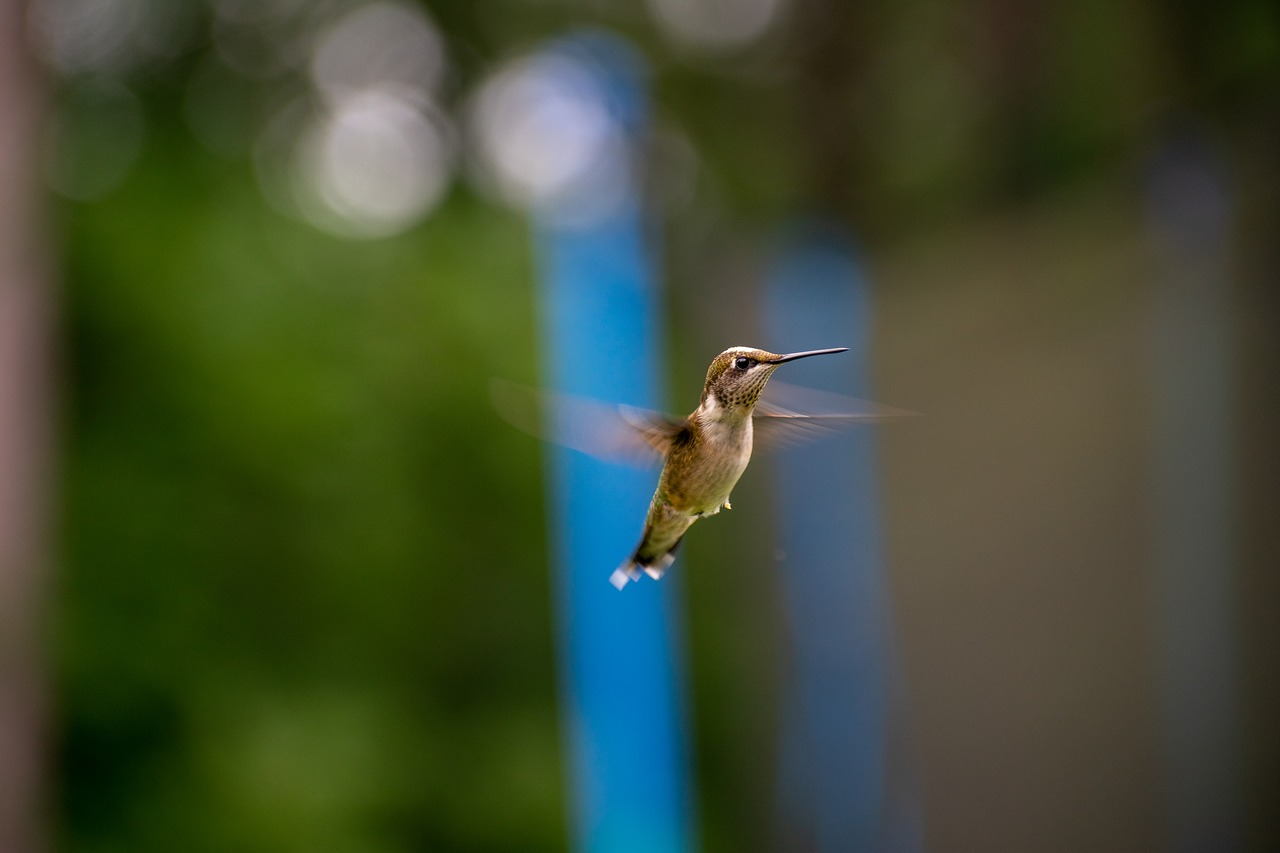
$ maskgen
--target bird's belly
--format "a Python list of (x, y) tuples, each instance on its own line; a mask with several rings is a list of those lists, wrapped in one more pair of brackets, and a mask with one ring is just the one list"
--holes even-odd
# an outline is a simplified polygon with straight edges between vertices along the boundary
[(704, 501), (703, 505), (694, 508), (697, 513), (715, 513), (727, 501), (734, 487), (740, 478), (746, 467), (746, 460), (738, 461), (715, 466), (709, 471), (705, 486)]
[(705, 455), (701, 458), (690, 461), (663, 485), (667, 503), (682, 512), (692, 515), (714, 514), (724, 505), (749, 462), (749, 447), (746, 453), (718, 454)]

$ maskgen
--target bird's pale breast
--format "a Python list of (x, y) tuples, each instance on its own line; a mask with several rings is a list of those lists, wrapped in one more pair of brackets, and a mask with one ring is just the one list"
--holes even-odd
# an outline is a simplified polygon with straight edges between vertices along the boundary
[(752, 445), (751, 421), (749, 417), (737, 423), (710, 419), (700, 427), (698, 440), (674, 449), (663, 471), (659, 492), (668, 504), (679, 511), (697, 515), (714, 513), (724, 504), (750, 460)]

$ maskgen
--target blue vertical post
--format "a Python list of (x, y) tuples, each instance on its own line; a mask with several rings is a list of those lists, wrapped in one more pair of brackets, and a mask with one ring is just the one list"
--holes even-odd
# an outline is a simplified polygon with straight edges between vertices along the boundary
[[(778, 453), (776, 477), (780, 543), (779, 567), (792, 649), (790, 681), (783, 711), (780, 809), (790, 841), (820, 852), (920, 849), (920, 829), (913, 809), (891, 821), (886, 789), (890, 694), (894, 659), (885, 571), (882, 557), (874, 427), (869, 426)], [(835, 223), (808, 223), (784, 247), (771, 273), (767, 295), (769, 346), (781, 351), (848, 345), (849, 354), (805, 361), (803, 370), (782, 379), (859, 398), (872, 398), (870, 373), (871, 293), (849, 238)]]
[(1153, 295), (1152, 340), (1154, 459), (1155, 596), (1159, 618), (1160, 679), (1167, 789), (1169, 849), (1175, 851), (1233, 851), (1245, 848), (1241, 798), (1240, 711), (1234, 590), (1236, 563), (1233, 437), (1235, 324), (1230, 295), (1231, 206), (1222, 161), (1199, 134), (1183, 133), (1169, 137), (1151, 162), (1147, 200), (1151, 233), (1161, 259), (1161, 275)]
[[(674, 853), (691, 849), (687, 756), (675, 626), (677, 578), (639, 583), (619, 592), (607, 579), (635, 545), (655, 482), (655, 472), (623, 467), (561, 447), (550, 448), (550, 463), (563, 716), (573, 809), (574, 849), (588, 853)], [(658, 294), (637, 190), (627, 170), (634, 151), (619, 151), (576, 191), (535, 210), (546, 381), (556, 391), (653, 408), (659, 404), (662, 342)], [(623, 41), (601, 34), (565, 39), (548, 52), (557, 63), (567, 63), (596, 96), (628, 147), (634, 147), (645, 122), (643, 70), (639, 59)]]

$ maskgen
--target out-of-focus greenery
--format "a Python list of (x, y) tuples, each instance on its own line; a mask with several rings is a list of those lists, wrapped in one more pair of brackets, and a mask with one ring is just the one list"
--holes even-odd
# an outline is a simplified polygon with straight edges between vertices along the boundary
[(548, 601), (536, 460), (528, 438), (492, 422), (486, 399), (489, 376), (533, 379), (527, 239), (518, 222), (459, 194), (427, 227), (402, 237), (354, 247), (267, 210), (243, 165), (215, 160), (166, 125), (124, 186), (106, 200), (65, 210), (67, 369), (64, 547), (58, 612), (65, 833), (73, 850), (557, 849), (563, 844)]
[[(187, 89), (217, 53), (212, 3), (194, 3), (168, 50), (110, 77), (140, 105), (141, 151), (112, 189), (55, 208), (66, 323), (61, 548), (55, 625), (59, 843), (75, 851), (495, 851), (563, 849), (567, 843), (538, 445), (494, 418), (486, 396), (490, 376), (537, 381), (531, 241), (520, 216), (478, 196), (461, 180), (421, 224), (397, 236), (358, 242), (327, 235), (270, 207), (255, 177), (251, 142), (296, 78), (238, 78), (243, 138), (212, 154), (189, 125)], [(1247, 158), (1275, 128), (1257, 116), (1275, 105), (1280, 32), (1275, 5), (1258, 0), (1214, 4), (1084, 3), (1043, 6), (797, 0), (759, 44), (713, 55), (671, 45), (639, 4), (460, 0), (425, 4), (444, 36), (451, 67), (445, 106), (459, 116), (467, 94), (504, 59), (573, 24), (604, 24), (628, 33), (653, 60), (656, 117), (694, 151), (691, 199), (670, 214), (668, 269), (685, 291), (676, 298), (677, 404), (689, 404), (707, 352), (700, 327), (719, 332), (732, 321), (713, 313), (706, 258), (723, 236), (817, 204), (849, 218), (874, 248), (1102, 173), (1127, 176), (1161, 121), (1189, 110), (1212, 119)], [(708, 850), (758, 849), (769, 828), (768, 744), (741, 745), (769, 734), (770, 637), (739, 637), (718, 603), (694, 597), (694, 666), (703, 830)], [(55, 116), (70, 133), (62, 148), (93, 162), (99, 144), (76, 99), (105, 76), (69, 71), (56, 80)], [(745, 558), (751, 549), (722, 528), (689, 549), (720, 547)], [(736, 613), (761, 609), (767, 586), (727, 604)]]

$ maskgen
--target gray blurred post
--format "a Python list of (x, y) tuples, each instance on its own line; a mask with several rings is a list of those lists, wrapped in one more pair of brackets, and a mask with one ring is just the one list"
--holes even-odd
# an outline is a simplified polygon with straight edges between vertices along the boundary
[(1235, 337), (1230, 276), (1231, 209), (1221, 161), (1198, 134), (1180, 134), (1167, 139), (1152, 161), (1147, 197), (1149, 226), (1158, 255), (1160, 275), (1153, 298), (1153, 372), (1155, 587), (1160, 655), (1160, 682), (1170, 851), (1235, 851), (1244, 846), (1240, 793), (1239, 694), (1236, 646), (1236, 557), (1234, 453)]
[(46, 526), (49, 474), (52, 299), (38, 231), (41, 214), (38, 159), (43, 95), (37, 69), (26, 42), (26, 4), (17, 0), (0, 0), (0, 407), (0, 851), (22, 853), (43, 849), (43, 686), (40, 635), (47, 561)]

